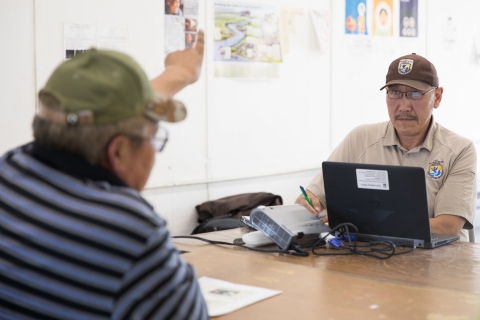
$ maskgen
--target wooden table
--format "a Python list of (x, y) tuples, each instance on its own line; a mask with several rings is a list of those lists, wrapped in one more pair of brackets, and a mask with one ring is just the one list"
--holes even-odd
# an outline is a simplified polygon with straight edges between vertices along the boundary
[[(431, 250), (417, 248), (414, 252), (382, 260), (359, 255), (294, 257), (288, 255), (259, 253), (236, 247), (216, 246), (197, 241), (184, 239), (175, 239), (176, 248), (190, 252), (183, 255), (184, 259), (194, 266), (199, 277), (206, 276), (236, 283), (257, 286), (282, 291), (282, 294), (246, 307), (216, 319), (392, 319), (426, 319), (430, 320), (451, 319), (476, 319), (480, 314), (480, 244), (457, 242)], [(229, 242), (248, 231), (247, 227), (200, 235), (205, 238)]]

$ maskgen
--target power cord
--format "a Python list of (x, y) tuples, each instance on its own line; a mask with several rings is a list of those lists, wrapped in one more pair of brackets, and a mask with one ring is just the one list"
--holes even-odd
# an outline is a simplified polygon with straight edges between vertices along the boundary
[[(354, 224), (348, 223), (341, 223), (330, 231), (323, 234), (315, 243), (312, 248), (312, 253), (317, 256), (336, 255), (347, 255), (356, 254), (368, 256), (380, 259), (388, 259), (395, 255), (406, 254), (414, 251), (415, 247), (411, 247), (411, 250), (396, 252), (396, 246), (393, 242), (387, 241), (374, 241), (363, 244), (357, 244), (358, 229)], [(235, 239), (233, 243), (211, 240), (195, 236), (174, 236), (171, 238), (180, 239), (191, 239), (205, 242), (216, 245), (224, 245), (240, 247), (253, 251), (268, 253), (279, 253), (304, 257), (309, 256), (308, 252), (304, 251), (300, 245), (293, 242), (288, 250), (274, 249), (261, 249), (254, 247), (249, 247), (240, 239)], [(315, 251), (319, 249), (328, 249), (338, 250), (339, 252), (322, 253)], [(338, 240), (338, 238), (343, 239), (347, 242), (345, 245)], [(339, 238), (335, 237), (335, 231), (339, 231)], [(350, 231), (349, 227), (355, 231), (353, 232)], [(327, 247), (327, 243), (332, 244)], [(408, 245), (400, 245), (406, 247)]]
[(174, 236), (171, 238), (180, 239), (192, 239), (201, 241), (216, 245), (225, 245), (241, 247), (249, 250), (254, 251), (268, 253), (279, 253), (286, 254), (294, 256), (300, 256), (305, 257), (309, 255), (309, 253), (305, 251), (297, 244), (292, 244), (291, 248), (290, 250), (270, 249), (261, 249), (253, 247), (249, 247), (242, 244), (243, 242), (234, 241), (234, 243), (231, 243), (220, 241), (211, 240), (195, 236)]

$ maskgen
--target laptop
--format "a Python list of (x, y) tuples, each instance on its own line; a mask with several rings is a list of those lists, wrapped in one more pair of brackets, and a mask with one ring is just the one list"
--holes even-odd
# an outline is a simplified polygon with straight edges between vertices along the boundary
[(459, 236), (455, 235), (431, 234), (429, 220), (425, 173), (423, 168), (417, 167), (379, 165), (335, 162), (325, 161), (322, 165), (329, 226), (333, 229), (341, 223), (350, 222), (358, 228), (359, 234), (359, 240), (367, 239), (382, 241), (388, 240), (398, 244), (406, 244), (424, 248), (435, 248), (459, 240)]

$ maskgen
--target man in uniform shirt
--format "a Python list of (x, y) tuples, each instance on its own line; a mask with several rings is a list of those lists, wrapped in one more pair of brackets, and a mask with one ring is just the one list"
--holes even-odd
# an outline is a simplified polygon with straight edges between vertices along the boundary
[(39, 94), (39, 108), (33, 124), (35, 141), (6, 153), (0, 160), (0, 319), (208, 319), (207, 310), (193, 268), (182, 259), (172, 243), (164, 221), (140, 195), (147, 181), (155, 160), (155, 152), (161, 151), (167, 140), (166, 130), (159, 125), (159, 121), (177, 122), (185, 118), (186, 112), (184, 105), (169, 98), (180, 90), (198, 79), (203, 56), (204, 37), (200, 30), (197, 47), (168, 55), (165, 62), (165, 71), (150, 83), (140, 66), (127, 55), (112, 51), (90, 50), (61, 64), (53, 73)]
[[(434, 121), (433, 110), (438, 108), (442, 99), (443, 89), (439, 84), (437, 73), (433, 64), (420, 55), (413, 54), (399, 57), (391, 63), (386, 78), (386, 83), (380, 90), (386, 89), (386, 102), (390, 121), (376, 124), (363, 125), (352, 130), (330, 155), (327, 161), (423, 167), (426, 171), (428, 204), (431, 233), (460, 235), (461, 240), (468, 241), (468, 234), (465, 229), (473, 229), (476, 197), (476, 167), (477, 163), (475, 147), (471, 141), (454, 133)], [(320, 172), (307, 187), (307, 192), (315, 208), (310, 207), (301, 194), (295, 202), (301, 204), (314, 214), (318, 214), (325, 208), (329, 210), (325, 198), (322, 172)]]

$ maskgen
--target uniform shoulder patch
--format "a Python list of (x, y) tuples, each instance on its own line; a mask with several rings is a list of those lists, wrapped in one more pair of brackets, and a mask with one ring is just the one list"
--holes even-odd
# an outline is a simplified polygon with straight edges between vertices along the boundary
[(444, 170), (443, 169), (443, 161), (435, 160), (433, 162), (429, 163), (429, 167), (428, 172), (430, 177), (434, 179), (436, 179), (440, 178), (443, 174)]

